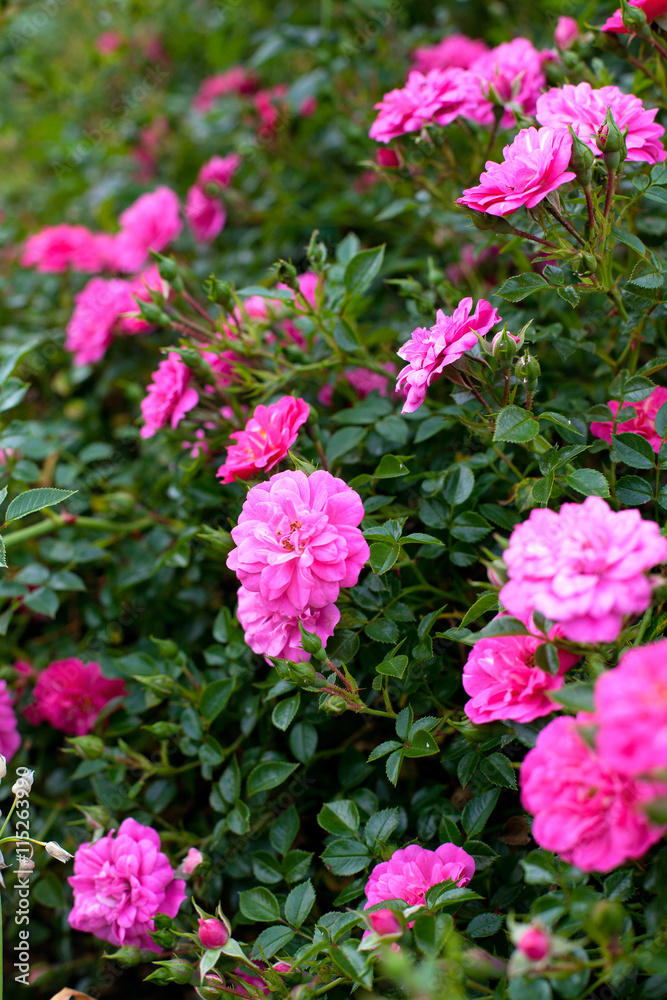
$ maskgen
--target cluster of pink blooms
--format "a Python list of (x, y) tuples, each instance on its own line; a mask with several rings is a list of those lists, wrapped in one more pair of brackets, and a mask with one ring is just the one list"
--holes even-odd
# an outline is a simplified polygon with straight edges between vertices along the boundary
[(279, 473), (249, 490), (232, 537), (236, 546), (228, 556), (227, 564), (237, 575), (240, 582), (238, 618), (246, 633), (246, 640), (254, 651), (265, 655), (286, 656), (298, 661), (309, 658), (300, 646), (298, 625), (300, 620), (306, 629), (317, 634), (325, 644), (340, 617), (335, 605), (341, 587), (355, 586), (370, 549), (358, 527), (363, 517), (363, 506), (357, 493), (327, 471), (319, 470), (307, 476), (301, 471)]
[(192, 373), (178, 353), (171, 351), (153, 374), (151, 383), (147, 386), (147, 394), (141, 402), (141, 410), (144, 423), (140, 433), (143, 438), (149, 438), (169, 422), (172, 428), (176, 427), (186, 414), (197, 405), (199, 397), (196, 389), (191, 385)]
[[(656, 432), (655, 422), (658, 411), (667, 401), (667, 388), (657, 386), (647, 398), (639, 402), (621, 404), (617, 401), (613, 400), (607, 403), (615, 418), (620, 410), (631, 408), (636, 411), (635, 415), (622, 423), (617, 424), (615, 433), (630, 432), (647, 439), (654, 451), (658, 454), (663, 438)], [(613, 421), (591, 422), (590, 428), (591, 434), (610, 443), (612, 439)]]
[(310, 412), (308, 405), (303, 399), (286, 396), (273, 404), (257, 406), (243, 430), (232, 432), (230, 436), (236, 443), (229, 446), (225, 462), (218, 469), (217, 476), (225, 483), (233, 482), (236, 478), (247, 479), (261, 471), (268, 471), (285, 457), (297, 438), (299, 429), (307, 420)]
[[(628, 0), (631, 6), (641, 9), (645, 15), (648, 22), (662, 18), (664, 19), (667, 14), (667, 0)], [(620, 8), (613, 13), (602, 26), (603, 31), (618, 33), (629, 33), (627, 28), (623, 25), (622, 16), (622, 11)]]
[(168, 858), (161, 850), (160, 837), (155, 830), (129, 817), (123, 821), (115, 836), (113, 831), (94, 842), (83, 844), (77, 849), (74, 860), (74, 875), (68, 880), (73, 889), (74, 905), (69, 915), (69, 923), (73, 929), (89, 933), (116, 946), (133, 946), (154, 951), (161, 951), (149, 934), (154, 930), (154, 918), (159, 912), (174, 917), (185, 898), (185, 881), (176, 878)]
[[(451, 843), (445, 843), (432, 852), (415, 844), (396, 850), (389, 859), (376, 865), (371, 872), (365, 888), (367, 900), (365, 909), (388, 900), (398, 899), (403, 900), (410, 906), (424, 905), (426, 892), (433, 886), (449, 880), (454, 886), (461, 887), (468, 885), (475, 872), (475, 860), (463, 849)], [(386, 914), (383, 909), (379, 913)]]
[(217, 75), (205, 78), (192, 102), (193, 109), (202, 115), (212, 109), (219, 98), (229, 94), (245, 95), (254, 93), (259, 85), (256, 75), (251, 71), (242, 66), (235, 66)]
[(417, 328), (412, 334), (410, 340), (399, 349), (398, 356), (409, 363), (399, 372), (396, 388), (408, 394), (401, 412), (412, 413), (424, 403), (427, 389), (437, 377), (441, 375), (445, 367), (457, 361), (477, 344), (480, 337), (486, 334), (500, 319), (498, 312), (488, 301), (481, 298), (472, 312), (472, 298), (461, 299), (452, 316), (446, 316), (442, 310), (438, 310), (434, 326), (430, 328)]
[(241, 161), (241, 157), (236, 152), (224, 157), (214, 156), (201, 168), (195, 184), (189, 189), (185, 204), (185, 214), (189, 225), (196, 239), (205, 243), (211, 243), (223, 229), (226, 219), (226, 212), (224, 204), (220, 197), (210, 191), (220, 192), (228, 187)]
[(625, 616), (643, 613), (651, 602), (653, 583), (645, 571), (667, 560), (667, 541), (654, 521), (643, 520), (637, 510), (615, 511), (600, 497), (587, 497), (582, 504), (564, 503), (558, 512), (548, 509), (533, 509), (528, 519), (514, 529), (504, 556), (509, 578), (500, 593), (500, 600), (510, 613), (523, 620), (536, 611), (560, 625), (564, 638), (585, 643), (613, 642), (620, 633)]
[[(251, 97), (253, 107), (259, 118), (258, 132), (260, 139), (271, 139), (278, 130), (282, 116), (287, 106), (285, 101), (289, 87), (284, 83), (260, 90), (257, 75), (242, 66), (235, 66), (224, 72), (205, 79), (199, 89), (192, 102), (193, 110), (200, 114), (204, 114), (212, 110), (219, 99), (227, 95), (234, 94), (241, 97)], [(313, 114), (317, 106), (317, 100), (313, 95), (303, 99), (297, 111), (304, 118)]]
[[(35, 726), (45, 723), (68, 734), (79, 736), (88, 734), (94, 727), (101, 712), (112, 701), (124, 697), (127, 693), (124, 683), (121, 679), (111, 679), (104, 676), (98, 662), (85, 663), (74, 656), (48, 664), (45, 669), (38, 673), (31, 700), (24, 710), (26, 721)], [(28, 677), (34, 675), (31, 666), (20, 660), (15, 666), (18, 674)]]
[(544, 62), (556, 58), (552, 51), (537, 51), (527, 39), (518, 38), (489, 50), (483, 42), (456, 35), (445, 39), (438, 46), (416, 50), (415, 68), (410, 72), (406, 84), (387, 93), (375, 107), (379, 113), (370, 131), (370, 137), (384, 143), (400, 135), (419, 130), (427, 124), (446, 126), (460, 116), (487, 126), (494, 122), (494, 101), (500, 101), (506, 108), (501, 121), (503, 127), (511, 127), (515, 121), (515, 110), (527, 115), (534, 115), (537, 98), (545, 86)]

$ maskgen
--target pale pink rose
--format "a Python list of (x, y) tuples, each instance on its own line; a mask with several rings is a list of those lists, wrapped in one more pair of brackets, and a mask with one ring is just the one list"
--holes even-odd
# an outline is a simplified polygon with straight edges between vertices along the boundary
[(90, 280), (83, 289), (74, 296), (75, 308), (66, 327), (65, 348), (74, 354), (74, 364), (78, 366), (95, 363), (104, 356), (112, 340), (114, 327), (121, 313), (136, 309), (136, 303), (132, 297), (130, 282), (117, 278), (108, 279), (97, 277)]
[(13, 707), (14, 698), (8, 688), (6, 680), (0, 680), (0, 754), (9, 762), (19, 748), (22, 741), (18, 729), (17, 719)]
[[(513, 720), (524, 723), (549, 714), (557, 707), (548, 695), (562, 686), (564, 673), (576, 663), (579, 657), (563, 651), (559, 652), (560, 670), (555, 676), (535, 665), (535, 651), (544, 640), (531, 635), (496, 636), (478, 641), (471, 650), (463, 672), (463, 688), (471, 698), (463, 709), (474, 724), (482, 724), (494, 721)], [(549, 637), (556, 637), (559, 629), (553, 629)]]
[(501, 319), (496, 309), (486, 300), (480, 299), (472, 313), (472, 298), (468, 297), (461, 300), (452, 315), (447, 317), (441, 309), (437, 311), (435, 325), (430, 328), (417, 328), (412, 334), (410, 340), (397, 351), (398, 356), (409, 363), (399, 373), (396, 386), (397, 391), (406, 391), (408, 396), (401, 412), (406, 413), (414, 412), (422, 405), (426, 397), (426, 390), (441, 373), (446, 366), (453, 363), (478, 343), (479, 337), (485, 334)]
[(533, 509), (528, 519), (514, 528), (503, 557), (508, 569), (509, 582), (500, 590), (500, 599), (507, 611), (524, 621), (534, 610), (562, 626), (562, 635), (576, 642), (593, 643), (614, 641), (620, 632), (626, 615), (643, 613), (651, 602), (652, 582), (646, 575), (647, 570), (667, 559), (667, 543), (656, 522), (643, 520), (637, 510), (614, 512), (602, 498), (588, 496), (583, 503), (564, 503), (558, 512), (547, 509)]
[(564, 50), (569, 49), (575, 41), (580, 35), (578, 24), (574, 18), (567, 16), (559, 16), (554, 35), (554, 40), (559, 49)]
[(536, 119), (544, 126), (565, 129), (570, 125), (578, 136), (597, 157), (603, 155), (597, 144), (598, 132), (604, 124), (608, 109), (621, 132), (627, 127), (628, 131), (625, 138), (628, 161), (639, 161), (655, 163), (664, 161), (667, 155), (662, 141), (665, 133), (664, 127), (654, 121), (658, 108), (646, 109), (639, 98), (632, 94), (625, 94), (616, 86), (607, 86), (594, 89), (586, 81), (576, 85), (566, 84), (558, 88), (552, 88), (537, 99)]
[(161, 251), (179, 235), (182, 225), (179, 212), (180, 204), (177, 196), (169, 187), (161, 186), (154, 191), (142, 195), (119, 216), (120, 230), (114, 238), (111, 263), (115, 269), (124, 272), (135, 273), (140, 270), (148, 258), (149, 250)]
[[(529, 40), (520, 37), (500, 45), (479, 57), (470, 67), (470, 73), (478, 80), (480, 96), (476, 108), (467, 115), (485, 126), (493, 123), (493, 105), (487, 98), (491, 85), (503, 103), (517, 105), (526, 117), (534, 114), (537, 98), (546, 85), (546, 78), (543, 68), (544, 63), (559, 58), (550, 50), (537, 51)], [(515, 124), (515, 115), (509, 106), (500, 122), (504, 128), (512, 128)]]
[(286, 614), (276, 611), (268, 611), (260, 594), (249, 591), (243, 586), (238, 590), (238, 621), (244, 630), (246, 643), (255, 653), (269, 657), (285, 658), (293, 662), (309, 661), (310, 655), (303, 650), (299, 622), (301, 622), (305, 630), (318, 635), (324, 647), (332, 634), (340, 619), (340, 612), (334, 603), (312, 610), (308, 608), (297, 616), (290, 613)]
[(145, 425), (141, 430), (141, 437), (147, 438), (152, 436), (169, 421), (171, 427), (175, 428), (188, 412), (198, 404), (198, 394), (196, 389), (188, 384), (193, 374), (177, 353), (170, 352), (165, 360), (161, 362), (152, 377), (152, 381), (147, 388), (147, 394), (141, 402), (141, 410)]
[(168, 858), (161, 850), (160, 837), (154, 829), (127, 817), (114, 837), (114, 831), (92, 843), (84, 843), (77, 849), (74, 860), (74, 875), (68, 879), (74, 893), (74, 906), (69, 915), (69, 923), (73, 929), (89, 933), (116, 946), (134, 946), (156, 952), (162, 950), (149, 935), (154, 929), (154, 918), (160, 912), (174, 918), (186, 896), (185, 882), (174, 878), (174, 872)]
[(45, 723), (68, 734), (79, 736), (88, 734), (94, 727), (101, 711), (111, 701), (127, 694), (123, 679), (109, 679), (102, 674), (99, 663), (93, 662), (85, 663), (74, 656), (53, 662), (38, 674), (31, 701), (24, 712), (27, 721), (34, 726)]
[[(630, 407), (636, 409), (636, 416), (627, 421), (616, 424), (616, 433), (629, 432), (639, 435), (649, 441), (654, 451), (659, 452), (662, 440), (655, 430), (655, 419), (658, 411), (667, 401), (667, 388), (657, 387), (647, 398), (639, 402), (630, 403), (626, 402), (622, 403), (612, 400), (607, 404), (615, 416), (619, 411)], [(592, 435), (611, 443), (613, 421), (591, 422), (590, 429)]]
[(469, 69), (474, 62), (489, 51), (485, 42), (479, 39), (472, 39), (465, 35), (459, 34), (454, 34), (444, 37), (437, 45), (420, 47), (414, 52), (414, 69), (422, 73), (427, 73), (434, 69), (446, 69), (450, 67), (457, 67), (463, 69)]
[(247, 479), (263, 470), (268, 471), (284, 458), (298, 437), (299, 428), (307, 421), (310, 410), (304, 399), (285, 396), (275, 403), (266, 406), (261, 404), (257, 406), (243, 430), (232, 432), (229, 436), (237, 442), (228, 447), (225, 462), (218, 468), (217, 475), (225, 483), (234, 482), (236, 478)]
[(191, 875), (203, 861), (203, 856), (199, 850), (193, 847), (189, 848), (189, 849), (185, 859), (181, 866), (184, 875)]
[(460, 115), (470, 117), (480, 100), (479, 82), (472, 73), (456, 68), (443, 70), (435, 69), (424, 74), (414, 70), (410, 72), (406, 84), (385, 94), (381, 102), (375, 105), (378, 115), (369, 132), (370, 138), (386, 143), (400, 135), (419, 130), (427, 124), (448, 125)]
[(647, 775), (658, 768), (667, 774), (667, 639), (641, 647), (637, 647), (624, 652), (618, 666), (597, 678), (595, 689), (596, 718), (599, 723), (596, 741), (601, 756), (608, 766), (627, 776)]
[(381, 862), (372, 869), (365, 890), (367, 900), (364, 909), (386, 900), (400, 899), (412, 906), (424, 904), (427, 890), (436, 884), (450, 880), (455, 886), (464, 887), (469, 883), (475, 872), (475, 861), (465, 850), (450, 843), (444, 843), (434, 851), (423, 848), (415, 844), (396, 850), (388, 861)]
[(101, 271), (106, 267), (109, 247), (109, 238), (103, 234), (95, 234), (83, 226), (61, 224), (45, 228), (27, 239), (20, 262), (23, 267), (34, 267), (40, 273), (61, 273), (69, 269), (84, 273), (95, 273)]
[(224, 157), (215, 155), (205, 164), (200, 169), (197, 180), (198, 184), (202, 187), (207, 184), (211, 184), (223, 189), (228, 187), (232, 179), (241, 162), (241, 156), (235, 152)]
[[(641, 9), (644, 13), (648, 22), (655, 20), (662, 17), (667, 14), (667, 0), (628, 0), (630, 5)], [(602, 26), (603, 31), (618, 33), (629, 33), (622, 23), (622, 12), (619, 7), (607, 20)]]
[(487, 161), (486, 170), (480, 177), (480, 185), (465, 190), (457, 202), (470, 208), (496, 216), (508, 215), (523, 207), (532, 208), (542, 201), (548, 194), (575, 178), (575, 173), (568, 169), (572, 146), (571, 134), (563, 128), (537, 128), (531, 127), (519, 132), (511, 144), (503, 149), (503, 163)]
[(111, 54), (123, 45), (124, 41), (124, 37), (120, 32), (113, 30), (108, 30), (98, 35), (95, 41), (95, 46), (98, 52), (102, 55), (106, 55)]
[(631, 859), (640, 857), (661, 838), (667, 827), (658, 827), (649, 821), (642, 808), (659, 793), (661, 787), (620, 776), (581, 734), (579, 730), (595, 724), (594, 717), (581, 712), (576, 718), (561, 716), (550, 722), (538, 735), (536, 746), (526, 755), (520, 770), (521, 801), (524, 808), (535, 817), (532, 828), (533, 837), (542, 848), (559, 854), (562, 859), (585, 871), (607, 872)]
[(543, 925), (529, 925), (522, 933), (517, 942), (517, 948), (532, 962), (539, 962), (549, 955), (551, 948), (551, 940), (548, 932)]
[(193, 109), (201, 114), (205, 113), (213, 107), (218, 98), (228, 93), (245, 94), (253, 93), (257, 85), (257, 79), (255, 74), (241, 66), (235, 66), (224, 72), (207, 78), (203, 81), (192, 103)]
[(190, 188), (187, 194), (185, 205), (185, 214), (190, 228), (195, 238), (200, 242), (207, 243), (213, 242), (224, 227), (226, 219), (226, 212), (224, 204), (219, 198), (208, 195), (200, 185), (196, 184)]
[(369, 557), (369, 548), (358, 527), (364, 515), (360, 496), (341, 480), (321, 469), (308, 476), (298, 470), (279, 473), (249, 490), (232, 537), (237, 547), (228, 555), (227, 564), (237, 575), (242, 585), (251, 591), (260, 593), (267, 608), (288, 615), (300, 615), (307, 609), (321, 608), (336, 601), (340, 588), (355, 585), (362, 567)]

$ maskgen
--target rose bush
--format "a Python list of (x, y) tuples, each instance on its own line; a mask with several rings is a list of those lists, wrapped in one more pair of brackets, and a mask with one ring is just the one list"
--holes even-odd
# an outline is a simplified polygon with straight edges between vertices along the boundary
[(47, 998), (67, 987), (95, 997), (230, 997), (548, 1000), (649, 1000), (667, 995), (667, 553), (666, 118), (667, 5), (644, 0), (557, 10), (554, 6), (453, 3), (177, 3), (39, 6), (3, 10), (3, 140), (0, 377), (0, 754), (0, 839), (7, 863), (2, 892), (6, 994)]

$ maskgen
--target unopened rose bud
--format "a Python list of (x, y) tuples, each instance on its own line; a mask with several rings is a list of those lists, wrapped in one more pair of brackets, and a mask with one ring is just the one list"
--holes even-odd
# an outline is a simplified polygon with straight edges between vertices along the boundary
[(378, 165), (387, 169), (393, 169), (401, 167), (401, 161), (399, 155), (393, 149), (387, 148), (379, 148), (377, 151), (376, 158)]
[(73, 855), (63, 849), (60, 845), (53, 841), (49, 841), (44, 845), (47, 853), (51, 856), (64, 863), (73, 858)]
[(395, 914), (389, 909), (382, 909), (370, 914), (370, 920), (373, 930), (379, 935), (385, 937), (400, 937), (402, 933), (402, 928), (400, 922)]
[(292, 967), (290, 964), (283, 961), (279, 961), (272, 966), (274, 971), (280, 974), (285, 974), (290, 972)]
[(232, 290), (229, 283), (218, 279), (212, 275), (204, 284), (204, 289), (209, 300), (222, 306), (225, 311), (230, 311), (234, 306), (234, 302)]
[(190, 983), (194, 972), (192, 966), (180, 959), (172, 959), (167, 961), (152, 963), (158, 965), (158, 969), (146, 977), (146, 981), (151, 981), (165, 984), (171, 982), (183, 985)]
[(494, 216), (487, 213), (469, 209), (468, 214), (474, 226), (481, 231), (492, 231), (499, 234), (508, 234), (513, 232), (512, 226), (503, 218), (498, 216)]
[(603, 159), (609, 171), (615, 171), (627, 157), (627, 148), (625, 140), (627, 133), (627, 126), (622, 134), (616, 123), (609, 108), (603, 124), (598, 130), (596, 143), (603, 155)]
[(95, 759), (100, 757), (104, 751), (104, 742), (98, 737), (88, 735), (86, 736), (68, 738), (67, 741), (74, 749), (77, 755), (85, 759)]
[(548, 956), (551, 948), (550, 936), (542, 925), (533, 925), (523, 932), (517, 943), (518, 948), (531, 962), (538, 962)]
[(137, 309), (142, 319), (154, 326), (169, 326), (171, 322), (169, 316), (165, 314), (161, 308), (153, 302), (137, 301)]
[(333, 715), (339, 715), (345, 712), (347, 708), (346, 700), (336, 695), (330, 695), (326, 700), (323, 706), (323, 710), (328, 714)]
[(520, 335), (511, 335), (504, 327), (503, 330), (495, 335), (491, 343), (490, 353), (500, 364), (504, 368), (509, 367), (514, 357), (518, 351), (523, 345), (525, 339), (522, 332)]
[(638, 36), (647, 40), (651, 38), (651, 30), (648, 24), (647, 17), (643, 10), (639, 7), (632, 5), (625, 0), (621, 0), (621, 18), (623, 25), (629, 33), (638, 35)]
[(199, 850), (191, 847), (181, 867), (184, 875), (191, 875), (195, 870), (203, 861), (203, 856)]
[(515, 374), (517, 379), (522, 382), (528, 391), (534, 391), (541, 371), (539, 363), (528, 351), (517, 363), (515, 367)]
[(308, 661), (292, 664), (291, 676), (297, 684), (310, 685), (316, 681), (317, 673), (314, 667)]
[(142, 950), (135, 946), (123, 946), (113, 953), (104, 953), (103, 957), (117, 961), (123, 967), (132, 967), (138, 965), (142, 960)]
[(217, 973), (213, 972), (209, 972), (204, 976), (204, 980), (202, 984), (195, 987), (195, 991), (202, 1000), (217, 1000), (223, 996), (224, 982), (221, 976)]
[(316, 269), (321, 269), (326, 262), (328, 255), (326, 245), (322, 242), (317, 240), (319, 231), (315, 230), (312, 235), (307, 250), (307, 257)]
[(487, 576), (489, 580), (494, 586), (501, 587), (505, 585), (508, 582), (507, 567), (503, 559), (497, 559), (487, 565)]
[(592, 170), (595, 159), (593, 152), (577, 135), (571, 126), (568, 127), (572, 138), (572, 150), (570, 160), (568, 166), (570, 170), (574, 172), (577, 180), (583, 187), (589, 187), (592, 181)]
[(298, 274), (296, 269), (293, 264), (289, 261), (280, 260), (278, 264), (277, 273), (278, 280), (293, 290), (298, 291), (299, 289)]
[(299, 628), (301, 636), (301, 645), (304, 651), (314, 656), (320, 661), (326, 660), (326, 656), (321, 639), (316, 633), (309, 632), (304, 628), (303, 623), (299, 620)]
[(554, 40), (557, 46), (562, 50), (569, 48), (580, 35), (579, 27), (576, 20), (571, 17), (565, 16), (560, 16), (554, 33)]
[(198, 924), (198, 934), (200, 942), (204, 948), (211, 949), (215, 949), (223, 947), (229, 939), (229, 933), (228, 929), (223, 922), (215, 918), (210, 918), (206, 919), (199, 919)]

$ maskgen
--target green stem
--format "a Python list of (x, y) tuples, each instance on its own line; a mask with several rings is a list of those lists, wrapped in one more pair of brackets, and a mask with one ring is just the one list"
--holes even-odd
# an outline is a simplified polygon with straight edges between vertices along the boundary
[(79, 527), (98, 531), (120, 533), (126, 534), (141, 530), (154, 524), (153, 518), (146, 517), (130, 522), (119, 522), (98, 518), (82, 516), (67, 520), (61, 516), (57, 515), (13, 532), (4, 538), (6, 548), (44, 535), (69, 523), (74, 523)]

